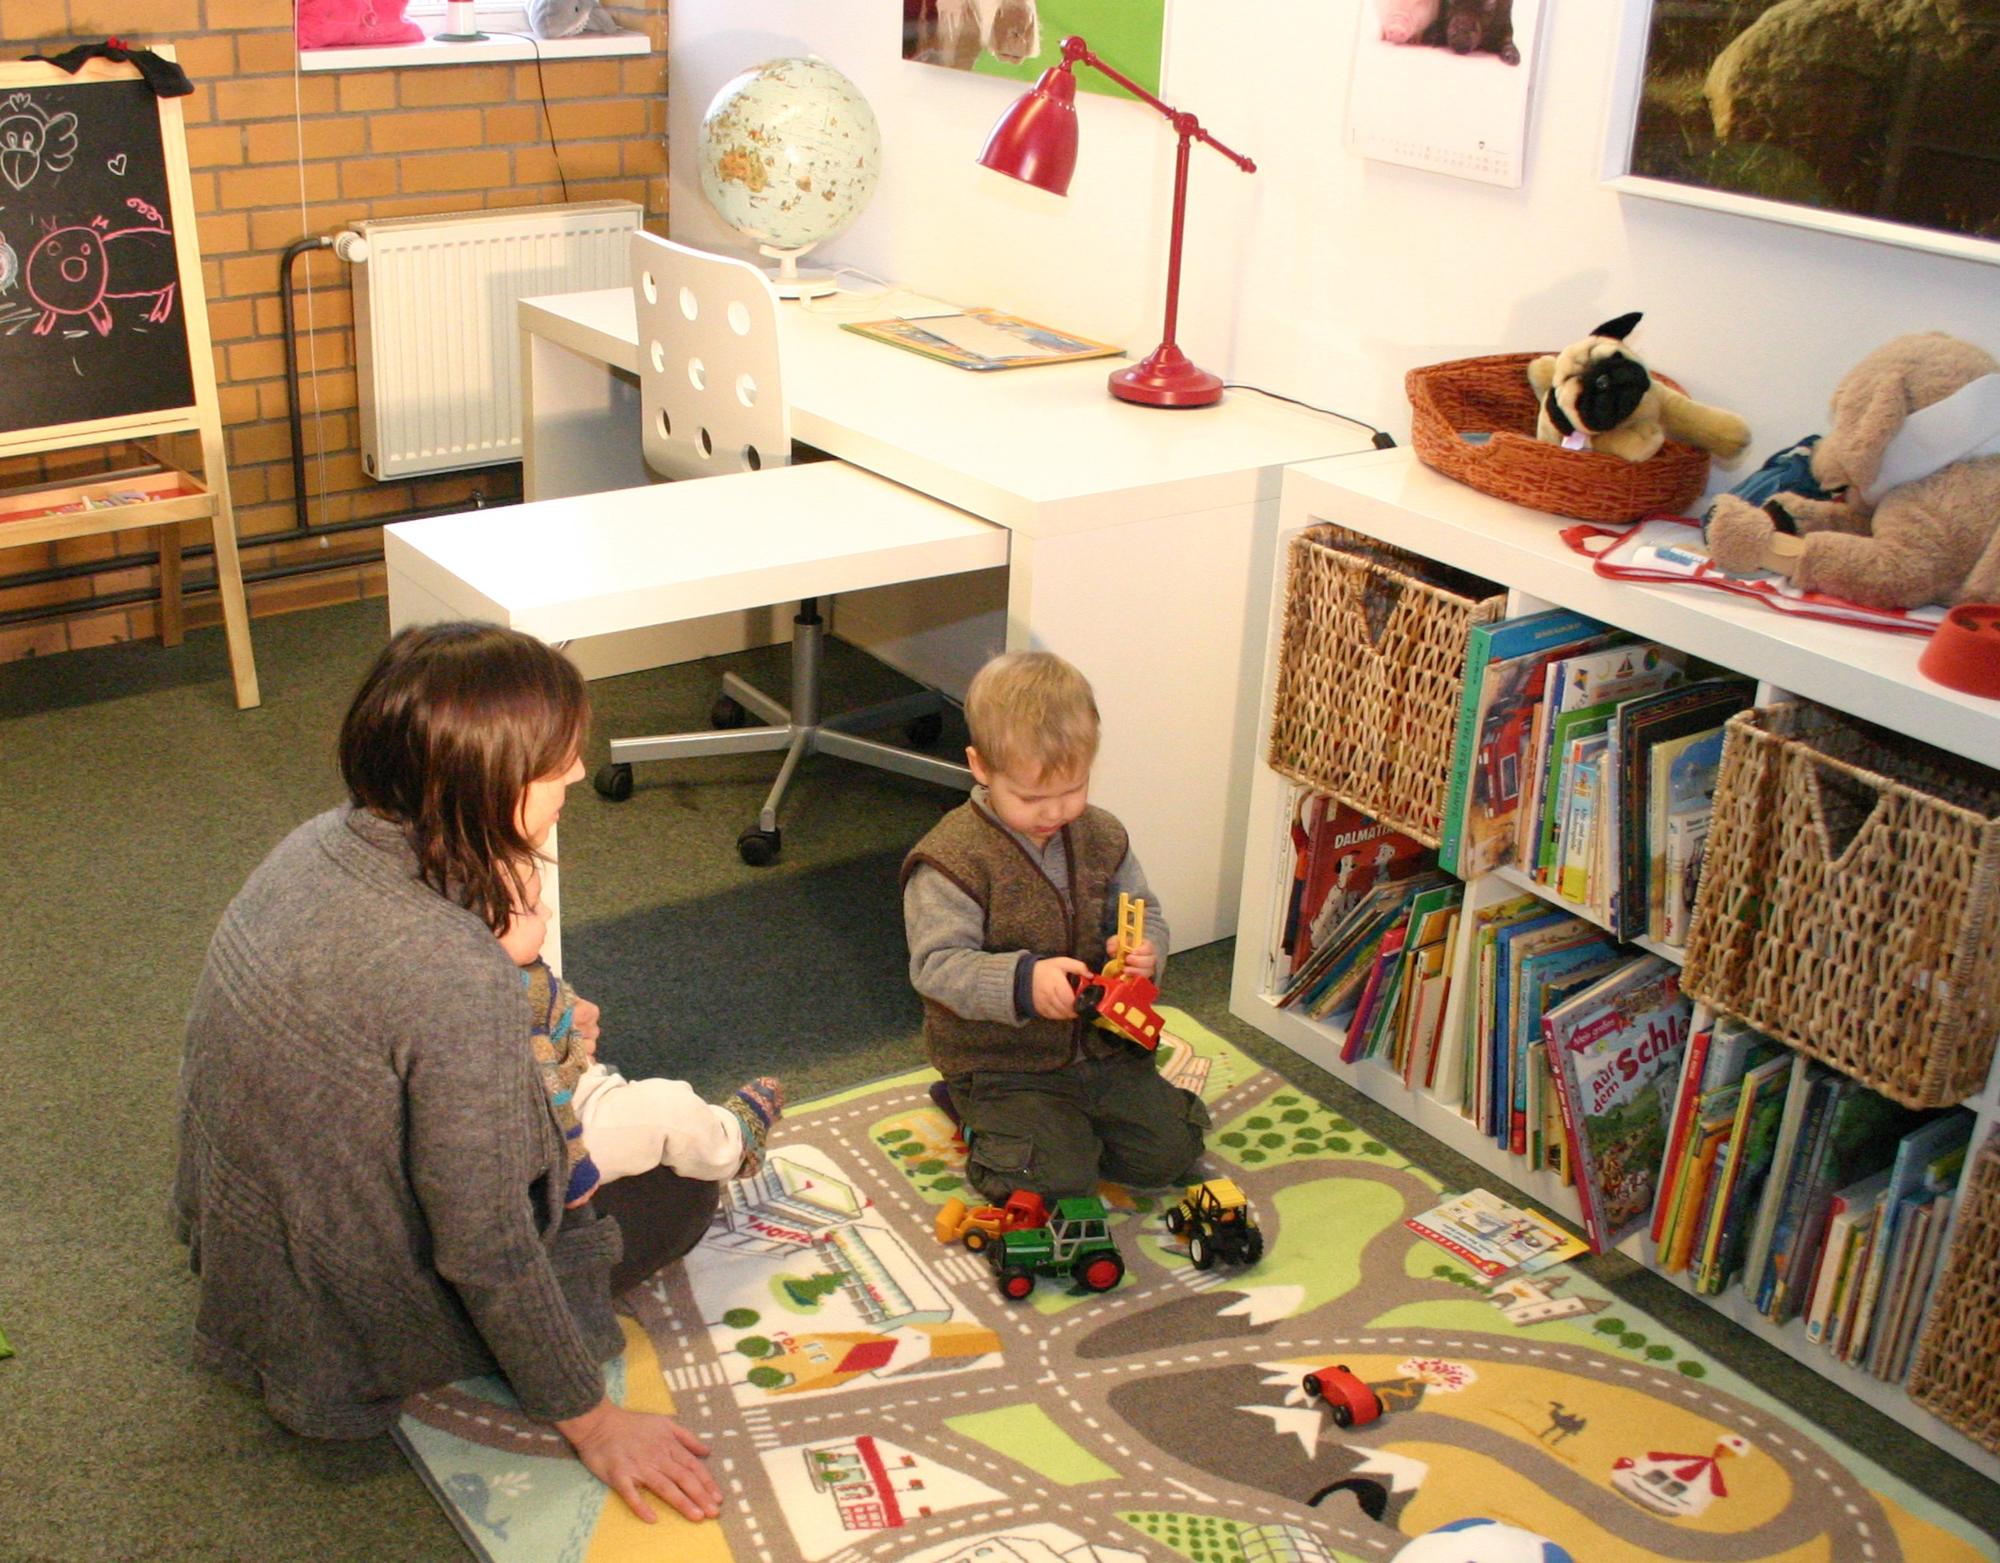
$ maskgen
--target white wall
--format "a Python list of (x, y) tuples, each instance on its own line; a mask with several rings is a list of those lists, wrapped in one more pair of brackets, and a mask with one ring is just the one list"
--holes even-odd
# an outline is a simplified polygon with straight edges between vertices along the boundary
[[(1698, 397), (1742, 411), (1756, 429), (1751, 459), (1824, 425), (1827, 397), (1840, 374), (1865, 351), (1904, 330), (1945, 329), (2000, 352), (2000, 271), (1993, 266), (1610, 192), (1598, 183), (1622, 14), (1644, 0), (1547, 0), (1524, 188), (1515, 191), (1364, 160), (1343, 149), (1345, 90), (1359, 0), (1172, 0), (1162, 96), (1259, 164), (1252, 177), (1196, 147), (1179, 340), (1203, 366), (1408, 433), (1402, 374), (1411, 366), (1473, 354), (1558, 347), (1607, 317), (1638, 307), (1647, 315), (1634, 346)], [(986, 303), (1145, 350), (1158, 340), (1174, 137), (1153, 109), (1093, 93), (1079, 96), (1083, 148), (1069, 199), (1052, 198), (977, 167), (973, 158), (1018, 85), (901, 61), (900, 7), (891, 0), (675, 0), (670, 11), (671, 231), (693, 243), (729, 241), (702, 194), (690, 149), (714, 90), (743, 67), (785, 54), (819, 53), (852, 78), (873, 105), (884, 135), (884, 178), (870, 207), (829, 256), (963, 303)]]

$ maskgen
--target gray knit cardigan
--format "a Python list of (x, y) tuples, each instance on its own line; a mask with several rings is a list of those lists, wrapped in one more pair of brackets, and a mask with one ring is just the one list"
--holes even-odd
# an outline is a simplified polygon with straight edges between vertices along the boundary
[(256, 1394), (283, 1425), (313, 1437), (363, 1437), (385, 1429), (405, 1396), (472, 1374), (502, 1371), (526, 1412), (549, 1420), (581, 1414), (603, 1396), (602, 1361), (621, 1345), (608, 1294), (609, 1271), (621, 1248), (616, 1222), (587, 1206), (564, 1217), (564, 1147), (529, 1045), (529, 1018), (519, 973), (484, 923), (424, 885), (396, 826), (344, 807), (307, 821), (274, 850), (229, 906), (212, 941), (191, 1011), (181, 1078), (174, 1226), (200, 1279), (196, 1358)]

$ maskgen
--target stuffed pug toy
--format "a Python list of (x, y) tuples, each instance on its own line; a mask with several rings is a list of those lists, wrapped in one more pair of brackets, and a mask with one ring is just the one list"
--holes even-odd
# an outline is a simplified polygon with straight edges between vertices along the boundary
[(1830, 499), (1789, 491), (1774, 496), (1761, 508), (1730, 494), (1718, 499), (1706, 529), (1710, 555), (1724, 569), (1742, 573), (1763, 569), (1788, 575), (1801, 587), (1873, 606), (1905, 608), (1929, 603), (2000, 602), (2000, 361), (1971, 343), (1934, 331), (1895, 338), (1867, 355), (1842, 378), (1832, 398), (1830, 427), (1811, 453), (1811, 477)]
[(1704, 449), (1726, 461), (1743, 451), (1751, 435), (1745, 420), (1725, 410), (1696, 403), (1677, 390), (1655, 380), (1624, 341), (1643, 316), (1635, 311), (1599, 325), (1591, 334), (1556, 354), (1539, 356), (1528, 364), (1528, 380), (1540, 403), (1536, 437), (1544, 442), (1616, 455), (1635, 463), (1652, 457), (1669, 438)]
[(538, 38), (549, 39), (565, 38), (584, 33), (614, 33), (624, 31), (597, 0), (529, 0), (528, 17), (531, 32)]

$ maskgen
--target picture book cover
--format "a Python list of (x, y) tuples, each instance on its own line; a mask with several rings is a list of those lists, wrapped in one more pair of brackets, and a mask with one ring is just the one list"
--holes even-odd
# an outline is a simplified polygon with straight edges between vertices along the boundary
[(1517, 1208), (1485, 1190), (1476, 1189), (1448, 1199), (1431, 1210), (1405, 1219), (1405, 1226), (1471, 1266), (1485, 1281), (1496, 1281), (1511, 1273), (1532, 1274), (1583, 1252), (1586, 1245), (1547, 1216)]
[(1679, 989), (1679, 968), (1659, 956), (1647, 955), (1629, 962), (1548, 1013), (1542, 1022), (1565, 1123), (1575, 1180), (1593, 1252), (1605, 1252), (1646, 1222), (1652, 1207), (1678, 1065), (1687, 1040), (1691, 1006)]
[(1511, 1140), (1511, 1106), (1513, 1099), (1512, 1061), (1515, 1052), (1510, 1028), (1515, 1012), (1512, 983), (1520, 962), (1514, 947), (1521, 938), (1538, 931), (1566, 926), (1571, 920), (1568, 915), (1537, 902), (1537, 912), (1525, 918), (1495, 926), (1492, 983), (1493, 1002), (1485, 1038), (1491, 1056), (1488, 1073), (1491, 1097), (1486, 1118), (1495, 1141), (1504, 1148)]
[(1513, 825), (1523, 789), (1523, 752), (1541, 696), (1542, 674), (1549, 661), (1591, 644), (1601, 644), (1614, 633), (1599, 622), (1563, 609), (1473, 627), (1469, 635), (1464, 681), (1440, 846), (1439, 863), (1469, 880), (1511, 858)]
[(1299, 905), (1299, 927), (1303, 936), (1294, 945), (1295, 963), (1301, 963), (1363, 896), (1378, 884), (1404, 879), (1435, 864), (1435, 853), (1421, 842), (1321, 793), (1315, 793), (1313, 815), (1308, 828), (1309, 846)]

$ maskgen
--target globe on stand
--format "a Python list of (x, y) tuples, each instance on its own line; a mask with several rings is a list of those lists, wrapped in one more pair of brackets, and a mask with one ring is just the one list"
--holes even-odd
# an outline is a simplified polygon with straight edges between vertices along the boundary
[(810, 297), (836, 291), (831, 274), (798, 271), (797, 258), (846, 229), (867, 203), (880, 177), (880, 132), (870, 107), (849, 78), (819, 58), (776, 59), (739, 74), (718, 90), (703, 119), (698, 142), (698, 165), (703, 191), (722, 219), (780, 265), (773, 280), (781, 297)]

